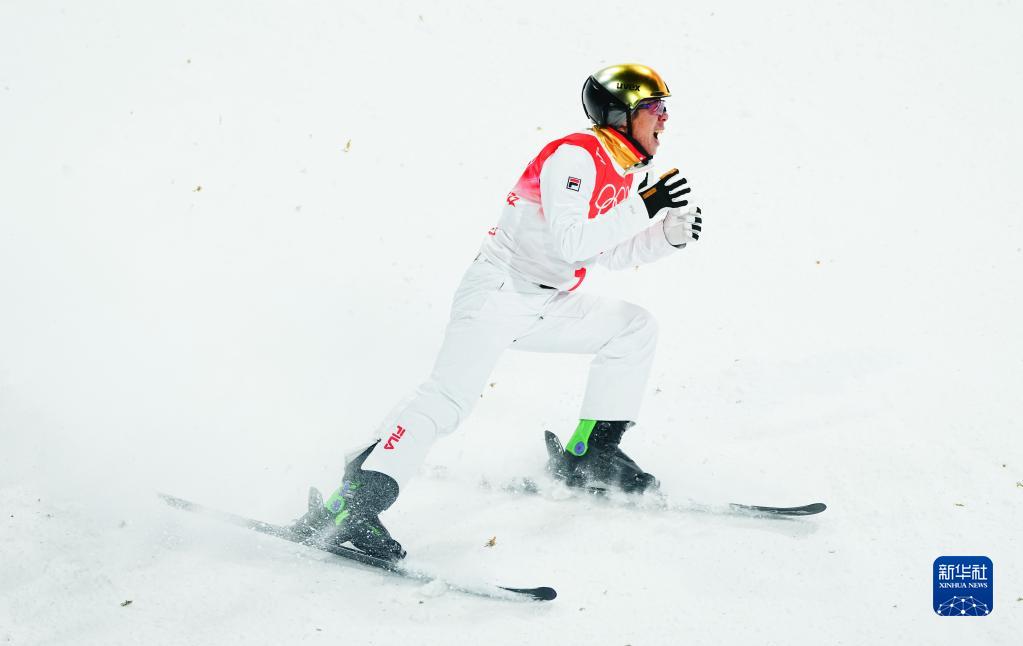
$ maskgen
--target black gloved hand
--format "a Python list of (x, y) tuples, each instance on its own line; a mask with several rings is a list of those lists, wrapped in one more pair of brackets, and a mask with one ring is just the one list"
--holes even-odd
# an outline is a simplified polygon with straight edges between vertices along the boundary
[(683, 207), (687, 205), (688, 201), (682, 198), (692, 190), (688, 187), (686, 178), (675, 179), (680, 170), (674, 168), (663, 174), (657, 183), (646, 189), (646, 177), (640, 184), (637, 189), (643, 199), (650, 218), (654, 217), (662, 208)]

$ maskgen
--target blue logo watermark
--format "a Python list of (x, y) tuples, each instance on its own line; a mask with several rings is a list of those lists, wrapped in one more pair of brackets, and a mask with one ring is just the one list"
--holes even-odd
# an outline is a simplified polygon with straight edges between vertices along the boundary
[(989, 558), (982, 556), (940, 556), (933, 563), (933, 608), (939, 616), (986, 616), (993, 611), (993, 563)]

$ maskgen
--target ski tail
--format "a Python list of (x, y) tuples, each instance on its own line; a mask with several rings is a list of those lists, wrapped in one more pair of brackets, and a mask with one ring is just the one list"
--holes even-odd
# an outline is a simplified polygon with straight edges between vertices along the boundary
[(548, 430), (544, 433), (546, 449), (548, 454), (547, 470), (554, 478), (565, 479), (567, 471), (566, 455), (562, 444), (556, 434)]
[(314, 487), (310, 487), (308, 498), (308, 511), (311, 513), (324, 508), (324, 501), (322, 495), (319, 490)]

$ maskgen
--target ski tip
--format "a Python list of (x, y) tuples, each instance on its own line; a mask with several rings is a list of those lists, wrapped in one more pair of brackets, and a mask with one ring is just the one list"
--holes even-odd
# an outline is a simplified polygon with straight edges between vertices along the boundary
[(800, 507), (795, 509), (796, 512), (801, 515), (812, 515), (820, 513), (827, 509), (827, 505), (821, 502), (817, 502)]
[(749, 505), (734, 503), (730, 504), (731, 509), (739, 512), (768, 515), (769, 516), (802, 516), (819, 514), (827, 509), (827, 505), (821, 502), (818, 502), (797, 507), (780, 507), (753, 505)]
[(550, 587), (522, 588), (511, 588), (502, 586), (502, 589), (518, 594), (523, 595), (537, 601), (549, 601), (554, 600), (557, 596), (556, 590)]

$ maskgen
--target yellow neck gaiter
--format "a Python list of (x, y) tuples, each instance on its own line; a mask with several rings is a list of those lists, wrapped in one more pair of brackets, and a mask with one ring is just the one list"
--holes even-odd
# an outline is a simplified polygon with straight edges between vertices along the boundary
[(608, 151), (616, 163), (628, 173), (638, 167), (645, 165), (649, 158), (641, 153), (624, 135), (615, 129), (610, 127), (595, 126), (590, 129), (601, 143)]

